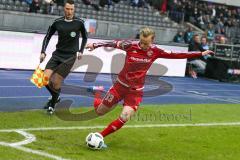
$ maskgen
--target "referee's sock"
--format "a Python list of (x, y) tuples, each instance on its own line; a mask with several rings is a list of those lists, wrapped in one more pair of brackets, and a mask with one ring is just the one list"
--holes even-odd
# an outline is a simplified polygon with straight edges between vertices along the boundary
[[(57, 91), (56, 89), (52, 95), (52, 99), (53, 105), (55, 105), (58, 101), (60, 95), (61, 89), (58, 89)], [(54, 107), (55, 106), (53, 106), (53, 107)]]
[(48, 91), (49, 91), (52, 96), (52, 103), (54, 106), (57, 102), (61, 91), (61, 89), (55, 90), (56, 89), (51, 89), (53, 88), (48, 85), (45, 86)]

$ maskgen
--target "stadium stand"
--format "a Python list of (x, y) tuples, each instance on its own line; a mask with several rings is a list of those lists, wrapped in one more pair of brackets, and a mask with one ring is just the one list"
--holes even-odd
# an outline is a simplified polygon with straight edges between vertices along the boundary
[[(79, 17), (93, 19), (106, 21), (110, 21), (124, 23), (136, 24), (161, 27), (175, 28), (179, 29), (183, 27), (182, 25), (178, 25), (173, 21), (169, 20), (165, 15), (156, 14), (158, 11), (152, 8), (136, 7), (131, 6), (127, 1), (122, 1), (114, 4), (114, 8), (110, 10), (107, 5), (102, 8), (98, 12), (93, 6), (84, 4), (82, 0), (76, 0), (76, 16)], [(0, 10), (6, 10), (22, 12), (29, 12), (29, 4), (25, 1), (15, 0), (0, 0)], [(38, 13), (42, 14), (63, 15), (62, 5), (52, 4), (48, 4), (42, 0)]]
[[(227, 37), (231, 42), (238, 43), (240, 43), (235, 41), (240, 38), (240, 28), (239, 30), (240, 25), (240, 9), (239, 7), (224, 5), (226, 4), (219, 4), (210, 2), (190, 0), (189, 1), (181, 0), (176, 0), (168, 3), (168, 8), (170, 15), (171, 19), (177, 22), (178, 22), (184, 18), (185, 21), (193, 24), (201, 29), (206, 32), (208, 39), (209, 37), (210, 39), (209, 34), (215, 34), (219, 37), (218, 33), (219, 34), (220, 34)], [(210, 31), (211, 30), (215, 33), (211, 33)]]
[[(102, 21), (111, 22), (116, 22), (120, 24), (145, 25), (160, 28), (172, 28), (178, 31), (185, 32), (184, 28), (188, 28), (184, 25), (183, 21), (188, 22), (198, 27), (202, 30), (202, 33), (206, 33), (208, 40), (213, 41), (209, 38), (215, 39), (215, 36), (220, 38), (222, 34), (227, 37), (230, 42), (238, 43), (238, 40), (240, 36), (240, 17), (239, 15), (240, 9), (236, 7), (228, 6), (221, 4), (217, 4), (206, 2), (190, 0), (192, 1), (179, 0), (171, 1), (172, 0), (167, 1), (167, 14), (161, 14), (162, 6), (158, 6), (153, 2), (147, 5), (144, 5), (140, 7), (134, 7), (128, 0), (114, 1), (119, 3), (112, 3), (111, 7), (108, 5), (101, 5), (98, 0), (94, 1), (88, 1), (91, 3), (87, 3), (83, 0), (75, 0), (76, 4), (76, 16), (81, 18), (94, 19)], [(40, 15), (46, 14), (59, 16), (63, 15), (63, 0), (57, 1), (51, 4), (47, 3), (43, 0), (35, 0), (40, 2), (40, 9), (34, 10), (36, 9), (30, 10), (31, 6), (30, 2), (27, 0), (0, 0), (0, 10), (6, 10), (20, 12), (24, 13), (29, 12), (35, 12)], [(187, 9), (191, 12), (186, 12)], [(145, 2), (151, 2), (149, 0)], [(195, 10), (197, 11), (195, 14)]]

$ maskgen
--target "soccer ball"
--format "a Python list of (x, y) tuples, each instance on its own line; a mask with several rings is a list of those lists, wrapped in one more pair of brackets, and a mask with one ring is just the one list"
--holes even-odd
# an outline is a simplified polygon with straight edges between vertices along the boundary
[(97, 133), (90, 133), (86, 138), (86, 144), (89, 148), (94, 149), (101, 149), (103, 147), (104, 143), (104, 142), (103, 138), (101, 134), (96, 132)]

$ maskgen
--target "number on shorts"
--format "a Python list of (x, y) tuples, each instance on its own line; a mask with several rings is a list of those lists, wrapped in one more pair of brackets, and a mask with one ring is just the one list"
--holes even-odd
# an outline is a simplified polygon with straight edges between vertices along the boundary
[(112, 102), (114, 98), (114, 95), (110, 94), (112, 93), (107, 93), (106, 97), (104, 99), (109, 102)]

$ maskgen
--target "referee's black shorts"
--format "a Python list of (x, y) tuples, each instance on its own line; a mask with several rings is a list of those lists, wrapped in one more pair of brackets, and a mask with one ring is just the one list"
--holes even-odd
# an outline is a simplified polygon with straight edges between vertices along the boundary
[[(64, 78), (66, 78), (71, 71), (71, 69), (73, 66), (75, 62), (76, 58), (76, 54), (73, 54), (75, 55), (69, 54), (67, 54), (63, 56), (63, 53), (59, 53), (59, 51), (54, 51), (51, 58), (48, 62), (45, 68), (46, 69), (50, 69), (54, 71), (54, 73), (58, 73), (60, 75)], [(70, 55), (71, 55), (73, 56), (67, 56)]]

